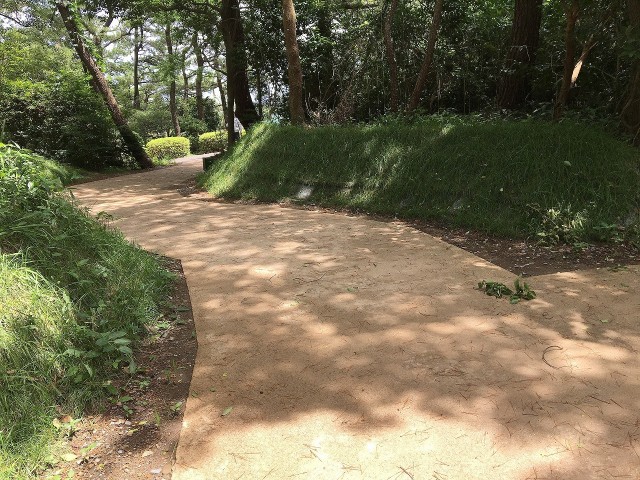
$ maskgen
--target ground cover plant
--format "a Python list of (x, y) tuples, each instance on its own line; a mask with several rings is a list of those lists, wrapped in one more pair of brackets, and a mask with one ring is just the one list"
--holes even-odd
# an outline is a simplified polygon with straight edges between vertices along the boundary
[(154, 257), (127, 242), (121, 234), (109, 228), (103, 218), (100, 222), (74, 204), (70, 195), (61, 191), (60, 168), (51, 169), (48, 161), (27, 151), (0, 146), (0, 385), (0, 478), (29, 478), (48, 462), (55, 461), (49, 449), (57, 434), (54, 419), (62, 413), (74, 415), (93, 402), (98, 402), (108, 393), (106, 380), (118, 370), (136, 371), (131, 348), (150, 323), (156, 319), (171, 277)]
[(413, 219), (434, 220), (505, 236), (530, 237), (551, 243), (619, 239), (632, 233), (637, 219), (640, 154), (635, 148), (597, 128), (570, 121), (555, 123), (531, 120), (514, 121), (481, 119), (477, 117), (439, 116), (406, 121), (387, 121), (371, 125), (333, 126), (309, 128), (263, 124), (250, 131), (247, 137), (201, 178), (201, 184), (215, 196), (266, 201), (284, 201), (303, 202)]

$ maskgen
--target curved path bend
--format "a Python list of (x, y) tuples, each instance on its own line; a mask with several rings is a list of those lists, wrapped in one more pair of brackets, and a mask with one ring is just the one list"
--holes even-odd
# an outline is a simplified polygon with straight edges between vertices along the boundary
[(175, 480), (234, 479), (549, 479), (640, 479), (640, 272), (636, 266), (620, 272), (588, 271), (530, 278), (539, 298), (516, 305), (481, 294), (473, 288), (482, 278), (511, 283), (514, 275), (473, 255), (399, 223), (382, 223), (364, 218), (264, 205), (238, 205), (207, 200), (203, 195), (185, 196), (183, 189), (202, 167), (199, 160), (190, 159), (170, 168), (85, 184), (74, 190), (77, 198), (95, 211), (106, 211), (115, 217), (115, 225), (143, 247), (182, 260), (192, 300), (199, 347), (173, 474)]

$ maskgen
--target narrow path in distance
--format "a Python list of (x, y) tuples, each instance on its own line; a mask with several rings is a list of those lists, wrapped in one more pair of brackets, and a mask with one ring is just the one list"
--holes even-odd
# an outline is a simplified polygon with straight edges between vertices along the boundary
[(165, 169), (90, 183), (74, 189), (76, 197), (95, 212), (105, 211), (115, 216), (114, 225), (143, 247), (182, 260), (193, 304), (199, 347), (173, 474), (174, 480), (249, 479), (539, 479), (640, 478), (640, 275), (638, 266), (619, 271), (593, 270), (528, 278), (539, 298), (512, 306), (507, 300), (489, 297), (474, 288), (481, 279), (511, 283), (514, 275), (473, 255), (402, 224), (277, 206), (222, 203), (182, 194), (202, 166), (196, 158)]

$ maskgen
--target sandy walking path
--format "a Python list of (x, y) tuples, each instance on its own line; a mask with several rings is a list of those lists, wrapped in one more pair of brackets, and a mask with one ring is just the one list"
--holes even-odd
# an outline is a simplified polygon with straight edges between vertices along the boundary
[(543, 479), (640, 478), (640, 270), (636, 267), (617, 272), (603, 270), (542, 276), (529, 279), (539, 298), (516, 306), (473, 289), (482, 278), (512, 283), (513, 275), (473, 255), (406, 226), (341, 215), (263, 205), (235, 205), (182, 196), (179, 192), (202, 166), (196, 159), (171, 168), (86, 184), (74, 189), (78, 198), (96, 211), (105, 210), (116, 217), (115, 225), (144, 247), (182, 260), (192, 298), (199, 348), (173, 475), (174, 480), (227, 479)]

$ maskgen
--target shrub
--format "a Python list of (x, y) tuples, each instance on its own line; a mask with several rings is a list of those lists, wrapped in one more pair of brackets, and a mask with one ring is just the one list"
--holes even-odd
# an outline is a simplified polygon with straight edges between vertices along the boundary
[(79, 167), (96, 170), (111, 166), (118, 167), (126, 165), (130, 162), (130, 158), (118, 132), (103, 102), (91, 88), (84, 74), (75, 72), (67, 72), (64, 79), (53, 79), (49, 82), (36, 83), (23, 80), (8, 82), (0, 98), (0, 125), (4, 124), (4, 141), (12, 142), (63, 163), (68, 163)]
[(205, 133), (199, 136), (199, 153), (212, 153), (219, 152), (225, 149), (227, 145), (227, 132), (223, 130), (218, 131)]
[(190, 155), (190, 143), (188, 138), (182, 137), (166, 137), (149, 141), (146, 146), (147, 152), (154, 162), (164, 162), (185, 156)]

